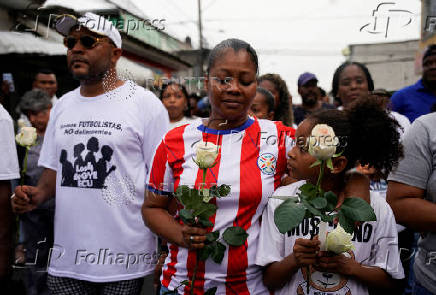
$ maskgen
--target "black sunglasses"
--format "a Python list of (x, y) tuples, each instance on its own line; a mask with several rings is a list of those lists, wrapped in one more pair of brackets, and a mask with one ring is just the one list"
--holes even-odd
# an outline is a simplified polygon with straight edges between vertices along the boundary
[(64, 40), (64, 45), (70, 50), (72, 50), (76, 44), (79, 39), (81, 43), (85, 49), (90, 49), (94, 48), (97, 44), (97, 43), (101, 42), (106, 39), (108, 38), (104, 37), (96, 37), (87, 35), (83, 35), (78, 38), (71, 36), (65, 37)]

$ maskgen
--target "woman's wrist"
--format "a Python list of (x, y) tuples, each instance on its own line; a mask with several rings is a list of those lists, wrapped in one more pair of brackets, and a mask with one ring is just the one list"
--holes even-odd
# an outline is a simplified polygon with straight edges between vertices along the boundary
[(358, 277), (359, 274), (362, 270), (362, 266), (360, 263), (353, 259), (350, 259), (350, 265), (348, 268), (344, 268), (347, 270), (347, 273), (343, 274), (352, 277)]

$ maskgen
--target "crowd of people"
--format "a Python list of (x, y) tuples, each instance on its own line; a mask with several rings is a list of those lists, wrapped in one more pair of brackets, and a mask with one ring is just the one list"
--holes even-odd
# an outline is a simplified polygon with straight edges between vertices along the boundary
[[(163, 84), (157, 96), (133, 82), (119, 79), (115, 67), (122, 53), (120, 33), (110, 24), (94, 26), (101, 19), (95, 14), (87, 13), (78, 20), (69, 15), (58, 20), (55, 27), (65, 38), (68, 68), (74, 78), (80, 81), (80, 87), (56, 98), (56, 76), (52, 71), (43, 69), (35, 74), (33, 89), (22, 96), (18, 105), (7, 112), (0, 103), (1, 156), (0, 161), (0, 282), (2, 293), (13, 292), (12, 265), (26, 270), (24, 281), (27, 294), (363, 294), (436, 294), (436, 112), (436, 52), (436, 44), (424, 52), (422, 80), (393, 94), (383, 89), (374, 89), (374, 82), (367, 67), (359, 62), (345, 62), (337, 68), (332, 78), (332, 99), (320, 88), (315, 74), (306, 71), (299, 76), (297, 87), (303, 104), (294, 106), (285, 81), (276, 72), (259, 76), (258, 56), (251, 45), (239, 39), (226, 39), (211, 49), (204, 84), (207, 99), (201, 99), (176, 80)], [(340, 256), (321, 251), (317, 225), (311, 217), (284, 235), (276, 228), (274, 211), (283, 201), (280, 196), (295, 196), (306, 183), (317, 183), (321, 172), (306, 144), (314, 126), (326, 123), (340, 139), (341, 149), (319, 184), (323, 191), (333, 191), (338, 197), (338, 205), (351, 196), (361, 198), (371, 205), (378, 220), (357, 224), (353, 239), (354, 249)], [(211, 200), (216, 208), (205, 227), (184, 222), (183, 207), (176, 195), (182, 185), (209, 190), (224, 184), (230, 186), (229, 196)], [(199, 250), (209, 246), (214, 232), (222, 233), (231, 226), (241, 227), (248, 235), (243, 245), (227, 245), (220, 264), (211, 259), (201, 259)], [(219, 147), (213, 165), (200, 170), (196, 152), (198, 142)], [(37, 140), (28, 148), (16, 147), (14, 127), (34, 126)], [(330, 231), (337, 226), (337, 222), (329, 222)]]

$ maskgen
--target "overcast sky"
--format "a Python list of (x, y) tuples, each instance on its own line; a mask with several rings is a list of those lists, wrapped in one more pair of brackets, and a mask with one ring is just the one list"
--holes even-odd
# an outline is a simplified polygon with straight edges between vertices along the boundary
[[(257, 50), (260, 61), (260, 73), (279, 73), (287, 83), (295, 102), (300, 102), (296, 85), (299, 74), (305, 71), (310, 71), (317, 75), (321, 87), (330, 91), (333, 73), (337, 66), (345, 60), (342, 51), (348, 44), (365, 43), (375, 43), (419, 39), (420, 33), (420, 23), (421, 1), (417, 0), (378, 1), (370, 0), (307, 0), (303, 1), (287, 0), (202, 0), (203, 35), (210, 48), (226, 38), (239, 38), (248, 42)], [(197, 0), (151, 0), (145, 1), (135, 0), (135, 4), (150, 18), (166, 18), (166, 32), (182, 40), (188, 35), (192, 38), (194, 47), (198, 46), (198, 31), (197, 27), (198, 13)], [(379, 7), (377, 25), (374, 29), (373, 10), (381, 3), (387, 3)], [(389, 23), (386, 37), (386, 24), (389, 16)]]

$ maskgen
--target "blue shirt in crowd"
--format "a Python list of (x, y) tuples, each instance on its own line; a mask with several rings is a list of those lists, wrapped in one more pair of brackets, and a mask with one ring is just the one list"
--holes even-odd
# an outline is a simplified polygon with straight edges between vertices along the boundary
[(394, 93), (391, 99), (392, 103), (392, 110), (404, 115), (409, 118), (410, 122), (413, 122), (417, 118), (422, 115), (430, 113), (432, 106), (436, 104), (436, 96), (428, 89), (424, 85), (421, 79), (413, 85), (404, 88)]

